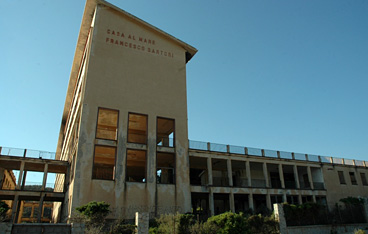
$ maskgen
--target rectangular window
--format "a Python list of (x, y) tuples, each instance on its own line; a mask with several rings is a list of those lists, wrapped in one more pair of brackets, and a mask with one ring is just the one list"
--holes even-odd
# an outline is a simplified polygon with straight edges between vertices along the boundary
[(366, 177), (365, 173), (360, 173), (361, 178), (363, 186), (364, 185), (368, 185), (366, 178)]
[(148, 119), (146, 115), (136, 114), (129, 113), (128, 128), (128, 142), (131, 143), (147, 144), (147, 119)]
[(340, 184), (346, 184), (343, 171), (338, 171), (338, 173)]
[(355, 175), (355, 173), (353, 172), (349, 172), (349, 174), (351, 181), (352, 185), (357, 185), (357, 181)]
[(146, 151), (140, 150), (136, 150), (128, 149), (127, 152), (126, 174), (126, 181), (131, 182), (146, 182)]
[(158, 146), (169, 147), (174, 147), (175, 137), (175, 120), (171, 119), (157, 117), (157, 144)]
[(157, 152), (157, 166), (156, 170), (157, 174), (157, 183), (162, 184), (174, 184), (175, 182), (175, 154), (167, 153)]
[(118, 119), (119, 114), (117, 110), (113, 110), (109, 109), (99, 108), (98, 113), (97, 127), (96, 134), (96, 138), (100, 139), (113, 140), (117, 140)]
[(95, 148), (94, 156), (93, 173), (92, 178), (95, 179), (99, 179), (112, 180), (114, 179), (115, 169), (116, 147), (105, 146), (96, 145)]

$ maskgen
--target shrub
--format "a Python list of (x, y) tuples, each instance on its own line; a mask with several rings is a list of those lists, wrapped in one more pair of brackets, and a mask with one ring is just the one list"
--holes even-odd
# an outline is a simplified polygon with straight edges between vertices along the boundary
[(279, 225), (277, 221), (275, 220), (274, 216), (263, 216), (259, 214), (260, 215), (253, 215), (247, 218), (247, 222), (250, 233), (269, 234), (274, 234), (279, 233)]
[(84, 205), (76, 208), (76, 209), (78, 212), (90, 219), (99, 218), (105, 218), (109, 213), (109, 206), (111, 206), (103, 201), (101, 202), (92, 201)]
[(218, 234), (245, 234), (249, 233), (248, 230), (247, 223), (243, 214), (238, 214), (230, 212), (227, 212), (216, 216), (210, 217), (207, 222), (209, 222), (212, 226), (212, 224), (216, 225), (219, 229), (217, 231)]
[(112, 225), (110, 230), (110, 234), (133, 234), (135, 230), (136, 226), (131, 224), (126, 223), (125, 220), (121, 219), (119, 220), (118, 220), (113, 224)]
[(195, 224), (190, 227), (190, 233), (193, 234), (217, 234), (219, 229), (219, 227), (213, 223), (209, 222), (196, 222)]
[(366, 232), (364, 230), (360, 229), (356, 230), (355, 229), (354, 234), (366, 234)]
[(111, 206), (103, 201), (101, 202), (92, 201), (82, 206), (76, 208), (76, 210), (80, 213), (71, 219), (73, 220), (77, 220), (86, 224), (86, 228), (85, 232), (88, 233), (94, 234), (103, 233), (103, 229), (105, 228), (105, 219), (106, 217), (109, 213), (109, 206)]
[(190, 214), (182, 214), (176, 213), (178, 214), (173, 214), (161, 215), (157, 220), (156, 218), (157, 226), (158, 227), (151, 227), (149, 231), (153, 234), (170, 234), (174, 233), (181, 234), (190, 234), (190, 227), (195, 223), (194, 216)]
[(6, 219), (6, 217), (7, 213), (10, 208), (9, 207), (4, 201), (0, 201), (0, 221), (2, 221)]

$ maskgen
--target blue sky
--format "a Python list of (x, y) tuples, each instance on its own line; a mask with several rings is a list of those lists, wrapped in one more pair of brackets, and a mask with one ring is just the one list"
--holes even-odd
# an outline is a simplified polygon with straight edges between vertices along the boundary
[[(292, 0), (269, 1), (225, 0), (148, 1), (134, 0), (115, 0), (110, 2), (197, 48), (200, 52), (187, 64), (187, 78), (189, 139), (194, 140), (330, 156), (368, 160), (368, 1), (326, 0), (312, 0), (308, 1)], [(36, 0), (2, 0), (0, 19), (0, 91), (0, 145), (3, 146), (55, 151), (68, 82), (85, 1), (66, 0), (60, 1)]]

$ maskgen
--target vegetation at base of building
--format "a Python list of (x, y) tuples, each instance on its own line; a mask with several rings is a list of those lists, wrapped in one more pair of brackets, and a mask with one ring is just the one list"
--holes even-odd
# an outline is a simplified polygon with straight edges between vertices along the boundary
[(366, 232), (364, 230), (360, 229), (356, 230), (355, 229), (354, 234), (366, 234)]
[(84, 205), (76, 208), (77, 213), (74, 213), (71, 219), (72, 222), (79, 223), (85, 223), (86, 227), (85, 232), (87, 234), (101, 234), (105, 233), (114, 234), (133, 234), (135, 229), (135, 225), (128, 224), (124, 219), (120, 219), (112, 221), (112, 222), (106, 219), (107, 216), (110, 212), (109, 208), (110, 206), (109, 204), (103, 201), (101, 202), (92, 201)]
[(0, 221), (3, 221), (7, 219), (7, 213), (10, 208), (4, 201), (0, 201)]
[(253, 233), (266, 234), (274, 234), (279, 233), (278, 227), (278, 223), (273, 216), (268, 216), (256, 215), (246, 216), (242, 213), (239, 214), (230, 212), (225, 213), (210, 217), (206, 222), (200, 222), (196, 220), (194, 215), (188, 214), (175, 214), (161, 215), (156, 221), (156, 226), (149, 228), (149, 234), (170, 234), (174, 233), (181, 234), (249, 234)]
[(340, 199), (341, 204), (336, 203), (334, 208), (330, 210), (324, 205), (316, 203), (305, 203), (300, 205), (296, 205), (285, 203), (283, 205), (285, 216), (286, 222), (288, 226), (299, 226), (312, 225), (335, 224), (343, 224), (362, 223), (366, 223), (364, 212), (364, 199), (351, 197)]

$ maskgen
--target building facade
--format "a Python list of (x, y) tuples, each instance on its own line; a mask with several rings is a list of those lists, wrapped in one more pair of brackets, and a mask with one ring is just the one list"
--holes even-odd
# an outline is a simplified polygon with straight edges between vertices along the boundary
[(188, 141), (186, 84), (186, 64), (198, 51), (189, 45), (120, 9), (102, 0), (87, 0), (72, 68), (63, 115), (56, 155), (58, 160), (70, 161), (70, 173), (57, 175), (56, 184), (67, 183), (64, 202), (54, 208), (54, 219), (63, 222), (68, 221), (76, 207), (93, 200), (108, 202), (111, 206), (111, 218), (133, 218), (136, 211), (149, 212), (153, 217), (164, 213), (191, 212), (208, 216), (231, 210), (235, 212), (253, 210), (272, 209), (272, 203), (288, 202), (293, 203), (319, 202), (332, 206), (342, 198), (349, 196), (368, 196), (367, 172), (366, 161), (347, 160), (300, 154), (198, 142)]

